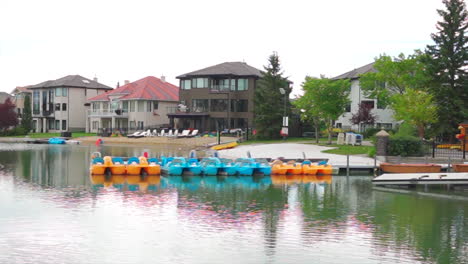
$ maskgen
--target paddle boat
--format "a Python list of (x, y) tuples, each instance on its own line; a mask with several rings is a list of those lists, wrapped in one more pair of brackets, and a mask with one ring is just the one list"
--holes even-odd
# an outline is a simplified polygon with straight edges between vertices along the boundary
[(300, 163), (297, 163), (293, 160), (289, 161), (286, 163), (280, 160), (275, 160), (270, 164), (271, 166), (271, 170), (272, 174), (282, 175), (289, 174), (296, 174), (294, 175), (302, 174), (302, 167)]
[(320, 175), (331, 175), (333, 172), (333, 167), (329, 164), (327, 164), (327, 161), (319, 161), (317, 167), (317, 174)]
[(302, 163), (302, 173), (306, 175), (316, 175), (319, 168), (320, 167), (316, 164), (311, 164), (313, 163), (309, 160), (304, 160)]
[(182, 175), (184, 172), (188, 173), (188, 167), (187, 160), (183, 157), (170, 157), (168, 158), (163, 158), (163, 165), (161, 169), (161, 170), (164, 174), (178, 176)]
[(247, 158), (238, 158), (237, 160), (236, 158), (235, 164), (238, 176), (239, 175), (248, 176), (252, 176), (254, 171), (254, 168), (256, 168), (256, 165), (251, 159)]
[(161, 168), (156, 158), (152, 158), (148, 160), (146, 157), (142, 156), (138, 157), (132, 157), (128, 159), (126, 168), (127, 170), (127, 174), (132, 175), (140, 175), (144, 174), (151, 175), (159, 175), (161, 172)]
[(218, 168), (218, 174), (221, 175), (225, 175), (232, 176), (237, 174), (237, 167), (235, 163), (232, 159), (222, 158), (220, 158), (221, 166), (222, 167)]
[(213, 176), (218, 175), (218, 171), (220, 167), (221, 169), (223, 164), (222, 164), (219, 158), (211, 157), (207, 158), (205, 158), (201, 160), (200, 164), (202, 168), (202, 172), (204, 175)]
[(194, 158), (190, 158), (187, 163), (188, 172), (192, 175), (200, 175), (202, 172), (202, 167), (199, 162), (198, 159)]
[(115, 162), (114, 162), (112, 157), (108, 156), (101, 158), (101, 154), (99, 152), (95, 152), (91, 157), (92, 159), (90, 169), (90, 173), (93, 175), (111, 175), (113, 174), (118, 175), (125, 174), (126, 172), (126, 168), (122, 160), (121, 159)]
[(468, 172), (468, 164), (453, 164), (453, 168), (455, 172)]
[(268, 176), (272, 174), (271, 173), (272, 170), (270, 165), (266, 159), (256, 159), (250, 158), (255, 165), (255, 167), (253, 173), (254, 175), (259, 174)]
[(66, 140), (61, 138), (49, 138), (48, 141), (49, 144), (65, 144), (66, 142)]

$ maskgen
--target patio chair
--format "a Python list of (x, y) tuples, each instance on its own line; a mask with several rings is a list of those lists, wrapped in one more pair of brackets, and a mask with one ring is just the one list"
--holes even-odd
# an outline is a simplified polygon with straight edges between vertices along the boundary
[(188, 137), (190, 133), (190, 130), (183, 130), (181, 134), (177, 136), (179, 137), (177, 138)]
[(198, 134), (198, 130), (194, 129), (196, 130), (194, 130), (188, 135), (186, 136), (189, 137), (194, 137)]

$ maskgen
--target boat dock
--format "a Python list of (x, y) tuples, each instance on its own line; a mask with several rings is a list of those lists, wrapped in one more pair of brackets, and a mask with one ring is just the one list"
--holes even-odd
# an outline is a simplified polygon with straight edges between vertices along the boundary
[(445, 173), (409, 173), (387, 174), (383, 174), (374, 178), (371, 182), (375, 185), (399, 185), (403, 186), (430, 185), (464, 185), (468, 184), (468, 173)]

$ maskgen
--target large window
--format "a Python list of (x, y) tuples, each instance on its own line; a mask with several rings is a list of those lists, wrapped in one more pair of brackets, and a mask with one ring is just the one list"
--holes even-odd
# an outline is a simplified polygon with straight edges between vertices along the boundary
[(52, 130), (55, 129), (54, 122), (54, 120), (53, 119), (49, 119), (48, 122), (48, 129)]
[(130, 101), (128, 102), (130, 107), (130, 112), (135, 112), (135, 103), (137, 102), (133, 101)]
[(239, 91), (243, 91), (248, 90), (248, 79), (238, 79), (237, 82), (237, 90)]
[(208, 99), (193, 99), (192, 102), (192, 112), (208, 112)]
[(191, 89), (191, 80), (181, 80), (181, 89), (183, 90), (187, 90)]
[(208, 78), (196, 78), (192, 80), (192, 88), (208, 88), (209, 83), (208, 82)]
[(225, 99), (211, 99), (210, 106), (210, 111), (215, 112), (222, 112), (227, 111), (228, 103), (229, 102)]
[(122, 104), (122, 108), (124, 113), (128, 113), (128, 109), (129, 111), (128, 107), (129, 105), (128, 101), (123, 101)]
[(62, 96), (62, 88), (55, 88), (55, 96), (60, 97)]
[(67, 125), (66, 120), (62, 120), (62, 130), (67, 130)]
[(372, 100), (365, 100), (361, 101), (361, 106), (364, 107), (372, 109), (374, 109), (374, 101)]
[(138, 129), (142, 129), (140, 130), (144, 129), (144, 122), (142, 121), (138, 121)]
[(158, 102), (159, 101), (153, 101), (153, 109), (156, 110), (157, 110), (159, 105)]
[(213, 79), (212, 82), (211, 86), (211, 90), (220, 91), (229, 91), (230, 89), (230, 80), (228, 79)]
[(50, 89), (49, 92), (49, 103), (54, 103), (54, 89)]
[(137, 112), (144, 112), (145, 110), (145, 101), (137, 101), (138, 108)]
[(62, 96), (66, 97), (68, 93), (68, 88), (63, 88), (62, 91)]
[(40, 114), (40, 92), (38, 91), (34, 91), (33, 94), (33, 114)]
[(62, 111), (66, 111), (67, 109), (67, 104), (66, 103), (62, 103)]
[(231, 112), (248, 112), (248, 100), (231, 100)]
[(153, 106), (152, 101), (148, 101), (146, 102), (147, 106), (147, 112), (151, 112), (152, 110), (152, 104)]
[(55, 128), (56, 130), (60, 130), (60, 120), (55, 120)]
[(104, 112), (108, 112), (109, 110), (109, 102), (104, 102), (102, 103), (103, 109)]
[(92, 111), (94, 112), (98, 112), (99, 110), (99, 104), (101, 103), (97, 102), (93, 102), (92, 105)]

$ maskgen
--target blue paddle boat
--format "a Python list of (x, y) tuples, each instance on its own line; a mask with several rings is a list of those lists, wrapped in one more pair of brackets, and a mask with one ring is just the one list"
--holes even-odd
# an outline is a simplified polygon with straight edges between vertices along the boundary
[(51, 144), (64, 144), (67, 142), (64, 139), (60, 138), (49, 138), (48, 143)]
[(202, 171), (204, 175), (213, 176), (218, 175), (218, 171), (222, 166), (222, 164), (219, 158), (205, 158), (201, 160), (200, 164), (202, 167)]
[(254, 168), (256, 168), (256, 164), (250, 159), (246, 158), (238, 158), (235, 163), (237, 170), (237, 174), (245, 176), (252, 176), (253, 174)]
[(221, 167), (219, 168), (218, 169), (218, 175), (225, 175), (232, 176), (237, 174), (238, 173), (237, 166), (233, 160), (224, 158), (220, 158), (222, 159), (219, 159), (221, 163)]

